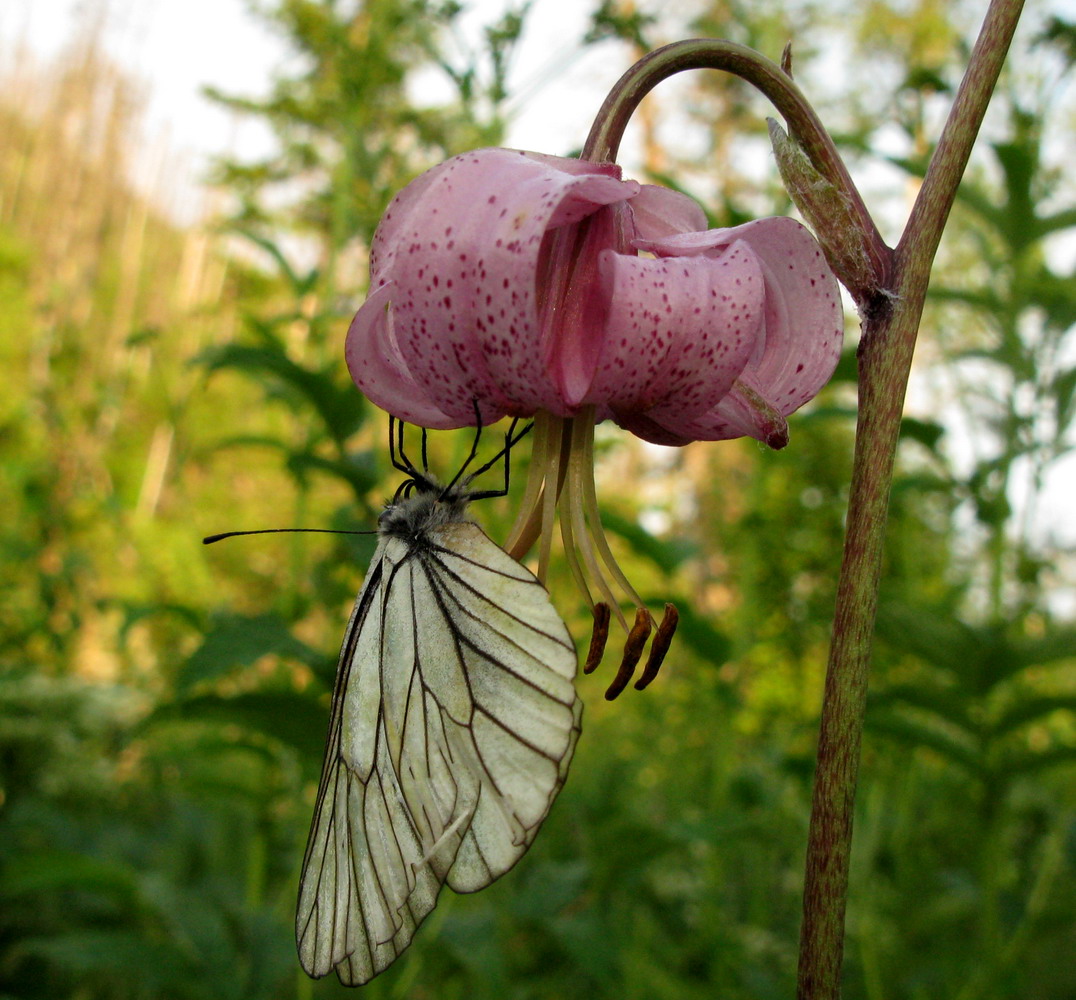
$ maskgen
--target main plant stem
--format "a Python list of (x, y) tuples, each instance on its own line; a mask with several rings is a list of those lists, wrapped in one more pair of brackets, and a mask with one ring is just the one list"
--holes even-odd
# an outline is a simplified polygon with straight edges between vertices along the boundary
[[(823, 245), (853, 237), (861, 248), (860, 265), (841, 274), (842, 253), (826, 253), (859, 307), (864, 326), (859, 354), (860, 402), (846, 536), (822, 711), (817, 766), (808, 841), (798, 988), (798, 1000), (836, 1000), (839, 996), (854, 801), (864, 721), (872, 635), (875, 621), (889, 499), (904, 399), (931, 266), (962, 175), (1020, 15), (1023, 0), (992, 0), (967, 70), (901, 240), (894, 252), (886, 246), (828, 134), (786, 69), (743, 46), (719, 39), (695, 39), (667, 45), (642, 59), (618, 81), (600, 111), (582, 152), (584, 160), (613, 161), (627, 122), (644, 95), (669, 76), (688, 69), (713, 68), (739, 75), (765, 94), (784, 117), (792, 139), (806, 157), (823, 187), (833, 189), (841, 203), (841, 233), (818, 232)], [(821, 217), (815, 224), (820, 230), (833, 221)]]
[(901, 241), (894, 252), (889, 307), (880, 299), (859, 303), (865, 310), (859, 359), (860, 401), (844, 554), (838, 587), (832, 644), (826, 678), (807, 853), (798, 989), (798, 1000), (835, 1000), (839, 997), (853, 809), (864, 719), (872, 635), (875, 621), (889, 499), (903, 404), (931, 267), (958, 186), (1003, 63), (1022, 7), (1022, 0), (993, 0)]

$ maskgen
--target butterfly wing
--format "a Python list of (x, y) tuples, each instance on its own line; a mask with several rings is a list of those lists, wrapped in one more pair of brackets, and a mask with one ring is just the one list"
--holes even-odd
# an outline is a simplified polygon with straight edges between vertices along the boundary
[(423, 560), (425, 580), (448, 628), (442, 636), (427, 635), (450, 646), (458, 672), (465, 675), (466, 702), (450, 715), (453, 750), (468, 781), (464, 799), (474, 811), (446, 881), (458, 893), (482, 889), (510, 869), (529, 846), (562, 784), (578, 737), (581, 706), (573, 682), (577, 661), (575, 648), (543, 585), (531, 573), (497, 546), (472, 522), (455, 522), (432, 533), (435, 545)]
[(359, 986), (384, 969), (408, 946), (415, 930), (432, 908), (444, 881), (460, 892), (481, 889), (510, 868), (527, 848), (563, 782), (578, 737), (581, 706), (572, 684), (577, 658), (566, 628), (536, 578), (502, 551), (474, 523), (452, 522), (429, 531), (416, 546), (394, 537), (382, 539), (346, 632), (333, 699), (327, 750), (301, 879), (296, 938), (302, 963), (309, 974), (320, 977), (335, 967), (342, 983)]
[(336, 967), (341, 980), (349, 984), (363, 983), (391, 963), (408, 944), (416, 926), (434, 905), (441, 883), (432, 870), (412, 867), (421, 855), (404, 810), (395, 775), (386, 758), (381, 686), (384, 610), (391, 591), (389, 545), (384, 539), (376, 552), (345, 633), (334, 689), (326, 753), (301, 877), (296, 922), (296, 937), (301, 964), (309, 974), (319, 978)]

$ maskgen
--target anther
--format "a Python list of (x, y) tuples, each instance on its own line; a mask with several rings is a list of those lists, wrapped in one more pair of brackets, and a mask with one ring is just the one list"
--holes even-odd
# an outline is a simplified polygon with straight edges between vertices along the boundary
[(594, 625), (589, 649), (583, 670), (583, 674), (591, 674), (601, 662), (608, 638), (610, 618), (610, 606), (603, 602), (597, 602), (593, 608)]
[(652, 618), (646, 607), (639, 607), (636, 611), (635, 622), (625, 643), (623, 658), (617, 674), (605, 693), (606, 700), (614, 700), (624, 689), (630, 681), (653, 626)]
[(667, 653), (676, 630), (679, 619), (678, 611), (672, 603), (666, 603), (663, 617), (651, 644), (649, 655), (642, 674), (634, 685), (636, 690), (642, 690), (650, 684), (656, 677)]

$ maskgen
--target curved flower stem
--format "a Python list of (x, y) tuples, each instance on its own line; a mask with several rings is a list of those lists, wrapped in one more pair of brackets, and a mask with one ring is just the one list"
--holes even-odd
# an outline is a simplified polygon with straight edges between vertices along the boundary
[(662, 80), (687, 69), (715, 68), (739, 75), (765, 94), (784, 117), (792, 139), (825, 183), (832, 186), (859, 240), (869, 266), (850, 287), (862, 315), (863, 333), (859, 354), (860, 405), (846, 535), (823, 704), (807, 856), (798, 986), (798, 1000), (836, 1000), (839, 996), (853, 808), (865, 712), (869, 659), (876, 612), (889, 499), (905, 393), (932, 263), (961, 178), (1020, 15), (1023, 0), (992, 0), (967, 70), (897, 250), (886, 247), (833, 142), (787, 71), (750, 49), (724, 40), (699, 39), (673, 43), (646, 56), (621, 78), (600, 110), (581, 157), (603, 162), (614, 158), (628, 120), (642, 98)]
[(641, 101), (658, 83), (681, 71), (708, 68), (726, 71), (741, 77), (763, 93), (785, 119), (789, 131), (816, 169), (846, 200), (850, 213), (857, 223), (879, 285), (886, 286), (890, 254), (844, 164), (831, 138), (811, 106), (790, 75), (780, 66), (748, 47), (723, 39), (690, 39), (669, 44), (652, 52), (629, 69), (616, 84), (601, 107), (582, 150), (581, 158), (599, 162), (614, 160), (628, 120)]
[(895, 256), (889, 309), (865, 313), (859, 357), (860, 402), (844, 555), (838, 589), (833, 638), (826, 679), (808, 845), (798, 988), (798, 1000), (836, 1000), (839, 996), (853, 806), (865, 710), (871, 643), (877, 605), (887, 511), (905, 391), (931, 267), (955, 194), (1006, 55), (1022, 6), (1022, 0), (993, 0)]

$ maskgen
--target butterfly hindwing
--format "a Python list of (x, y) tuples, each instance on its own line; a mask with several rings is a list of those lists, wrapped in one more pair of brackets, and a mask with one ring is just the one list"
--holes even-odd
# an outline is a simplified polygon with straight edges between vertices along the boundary
[(481, 795), (448, 881), (455, 891), (470, 892), (483, 888), (511, 868), (527, 848), (559, 789), (561, 764), (574, 748), (576, 695), (572, 678), (576, 667), (575, 651), (566, 629), (538, 580), (488, 539), (476, 524), (461, 522), (448, 525), (435, 536), (441, 547), (426, 564), (466, 658), (472, 717), (468, 740), (461, 742), (460, 753), (468, 758), (468, 770), (480, 776)]
[(578, 737), (581, 706), (572, 684), (577, 662), (574, 647), (542, 584), (469, 521), (449, 520), (407, 538), (383, 535), (345, 635), (334, 693), (327, 749), (301, 880), (296, 930), (301, 963), (313, 977), (335, 970), (346, 985), (361, 985), (388, 966), (405, 949), (445, 883), (464, 893), (482, 888), (511, 868), (528, 847), (563, 782)]

